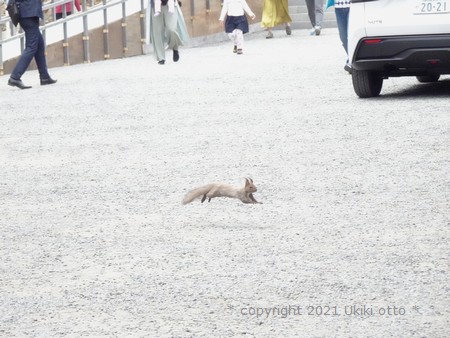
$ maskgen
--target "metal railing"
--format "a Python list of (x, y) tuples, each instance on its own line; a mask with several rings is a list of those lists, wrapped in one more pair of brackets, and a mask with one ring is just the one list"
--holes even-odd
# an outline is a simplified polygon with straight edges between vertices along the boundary
[[(65, 4), (70, 3), (74, 9), (74, 0), (49, 0), (51, 1), (43, 5), (43, 11), (47, 14), (45, 23), (40, 28), (46, 43), (46, 30), (52, 27), (60, 26), (63, 32), (63, 38), (62, 42), (63, 50), (64, 65), (70, 65), (69, 44), (69, 40), (67, 24), (69, 21), (78, 19), (82, 17), (83, 26), (82, 30), (83, 50), (83, 60), (86, 64), (90, 62), (90, 55), (89, 28), (88, 16), (94, 13), (102, 12), (103, 16), (103, 39), (104, 59), (110, 59), (109, 42), (111, 38), (109, 33), (108, 8), (116, 6), (121, 6), (121, 21), (122, 35), (121, 40), (123, 53), (127, 53), (127, 23), (126, 2), (129, 0), (80, 0), (82, 10), (76, 13), (72, 10), (72, 15), (67, 15)], [(3, 44), (19, 39), (21, 53), (25, 47), (24, 34), (19, 25), (17, 28), (13, 25), (7, 13), (0, 18), (0, 25), (6, 25), (6, 28), (10, 30), (11, 36), (5, 39), (0, 39), (0, 75), (4, 75)], [(140, 0), (140, 20), (141, 44), (145, 45), (145, 13), (144, 0)], [(62, 18), (56, 20), (55, 8), (62, 5)], [(96, 28), (100, 26), (98, 24), (91, 28)]]

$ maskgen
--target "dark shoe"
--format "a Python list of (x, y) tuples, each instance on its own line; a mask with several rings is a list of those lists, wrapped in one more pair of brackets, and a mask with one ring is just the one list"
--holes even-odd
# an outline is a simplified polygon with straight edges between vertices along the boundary
[(344, 70), (348, 72), (350, 74), (352, 74), (352, 68), (350, 64), (348, 63), (344, 66)]
[(241, 49), (237, 49), (237, 53), (238, 55), (242, 55), (243, 54), (243, 50)]
[(270, 39), (273, 38), (273, 33), (270, 31), (269, 31), (266, 37), (266, 39)]
[(235, 45), (234, 44), (233, 53), (237, 53), (237, 46)]
[(287, 25), (286, 28), (286, 33), (287, 35), (291, 35), (292, 33), (291, 27)]
[(314, 27), (315, 35), (318, 36), (321, 34), (321, 26), (317, 25)]
[(9, 78), (8, 83), (8, 85), (15, 87), (17, 87), (21, 89), (26, 89), (33, 88), (30, 86), (26, 86), (21, 80), (17, 80), (12, 78)]
[(165, 64), (165, 60), (162, 60), (158, 61), (158, 64), (163, 65)]
[(173, 50), (173, 60), (174, 62), (178, 62), (180, 57), (179, 55), (179, 51), (177, 50)]
[(45, 79), (41, 79), (40, 82), (41, 85), (49, 85), (54, 84), (58, 81), (56, 80), (55, 80), (49, 77), (50, 78)]

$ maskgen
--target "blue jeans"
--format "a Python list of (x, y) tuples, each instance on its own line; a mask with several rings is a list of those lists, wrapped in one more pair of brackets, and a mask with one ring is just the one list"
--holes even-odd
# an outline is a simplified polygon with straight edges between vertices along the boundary
[(18, 80), (20, 80), (22, 75), (27, 69), (33, 58), (35, 59), (41, 80), (50, 78), (47, 67), (45, 53), (45, 44), (41, 33), (39, 29), (39, 17), (32, 17), (30, 18), (21, 18), (19, 22), (25, 33), (25, 48), (11, 74), (11, 78)]
[(345, 50), (348, 56), (348, 23), (350, 8), (335, 8), (335, 13), (340, 39)]

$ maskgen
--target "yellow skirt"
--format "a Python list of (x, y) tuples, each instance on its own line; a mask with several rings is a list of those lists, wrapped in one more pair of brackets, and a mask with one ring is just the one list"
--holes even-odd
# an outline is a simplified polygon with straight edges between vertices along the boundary
[(287, 23), (293, 21), (289, 15), (288, 8), (288, 0), (264, 0), (262, 18), (261, 25), (262, 27), (271, 28), (278, 25)]

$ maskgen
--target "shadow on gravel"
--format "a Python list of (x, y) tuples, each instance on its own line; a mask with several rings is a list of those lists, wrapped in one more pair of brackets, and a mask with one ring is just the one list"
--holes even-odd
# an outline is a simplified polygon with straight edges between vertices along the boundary
[(407, 96), (416, 97), (437, 97), (450, 97), (450, 79), (444, 79), (435, 83), (418, 83), (405, 90), (383, 94), (375, 99), (377, 100), (385, 98), (402, 97), (409, 97)]

